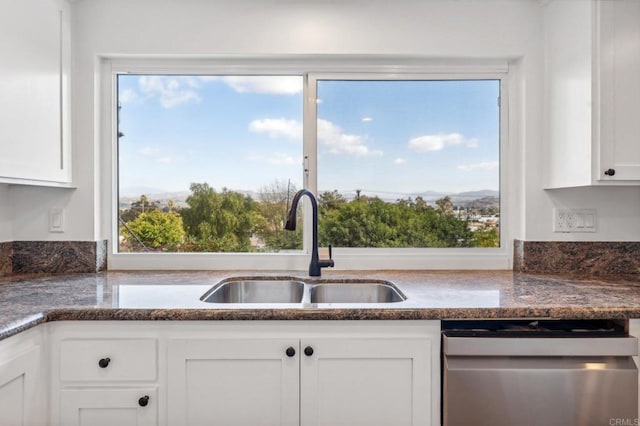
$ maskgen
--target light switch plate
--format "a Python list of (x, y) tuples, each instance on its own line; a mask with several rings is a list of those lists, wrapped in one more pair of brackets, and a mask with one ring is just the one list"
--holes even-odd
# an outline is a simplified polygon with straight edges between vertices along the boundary
[(51, 208), (49, 216), (49, 232), (56, 233), (64, 233), (64, 208)]

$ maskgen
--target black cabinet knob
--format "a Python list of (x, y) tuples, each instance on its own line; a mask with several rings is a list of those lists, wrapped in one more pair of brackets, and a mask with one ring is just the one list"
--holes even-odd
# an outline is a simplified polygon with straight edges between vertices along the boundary
[(99, 360), (98, 364), (100, 368), (107, 368), (110, 362), (110, 358), (106, 357)]
[(605, 171), (604, 172), (605, 175), (610, 176), (614, 176), (616, 172), (615, 173), (615, 169), (610, 168)]
[(140, 398), (139, 398), (138, 402), (139, 406), (144, 407), (148, 405), (149, 401), (149, 397), (150, 396), (146, 395)]
[(293, 347), (288, 347), (285, 352), (288, 357), (292, 357), (295, 356), (296, 351), (295, 350)]
[(311, 346), (307, 346), (304, 350), (305, 355), (308, 356), (312, 356), (314, 352), (313, 348)]

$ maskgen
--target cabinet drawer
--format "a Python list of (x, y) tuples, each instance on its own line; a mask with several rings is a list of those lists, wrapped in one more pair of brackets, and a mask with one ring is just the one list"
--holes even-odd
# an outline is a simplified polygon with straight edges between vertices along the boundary
[(153, 339), (76, 339), (62, 341), (60, 348), (60, 380), (65, 381), (77, 381), (86, 382), (93, 381), (106, 382), (153, 381), (157, 379), (157, 341)]
[(123, 389), (115, 389), (64, 390), (60, 392), (60, 425), (69, 426), (111, 426), (118, 425), (157, 426), (158, 409), (157, 394), (157, 388)]

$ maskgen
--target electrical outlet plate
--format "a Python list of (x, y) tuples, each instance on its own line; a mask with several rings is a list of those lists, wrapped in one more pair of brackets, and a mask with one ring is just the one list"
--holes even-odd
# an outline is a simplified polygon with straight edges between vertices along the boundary
[(554, 208), (554, 219), (553, 223), (554, 227), (553, 231), (561, 233), (595, 233), (597, 230), (597, 211), (594, 209), (564, 209)]

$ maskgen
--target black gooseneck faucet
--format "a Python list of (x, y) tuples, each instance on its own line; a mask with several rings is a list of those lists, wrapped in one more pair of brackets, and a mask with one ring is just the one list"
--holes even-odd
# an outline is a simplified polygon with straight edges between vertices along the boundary
[[(309, 268), (309, 276), (321, 276), (321, 268), (326, 267), (333, 267), (335, 262), (331, 259), (325, 260), (319, 260), (318, 245), (318, 208), (317, 201), (312, 192), (306, 189), (302, 189), (295, 194), (292, 200), (291, 207), (287, 215), (287, 219), (284, 228), (291, 231), (296, 230), (297, 211), (297, 207), (300, 200), (303, 195), (307, 195), (311, 201), (312, 209), (312, 225), (313, 229), (312, 236), (312, 250)], [(329, 255), (331, 258), (331, 247)]]

